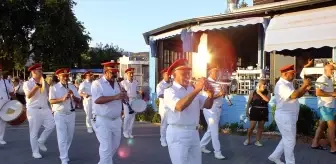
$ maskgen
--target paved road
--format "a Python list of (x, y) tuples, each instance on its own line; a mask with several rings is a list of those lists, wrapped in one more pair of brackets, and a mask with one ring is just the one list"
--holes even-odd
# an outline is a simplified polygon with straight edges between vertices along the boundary
[[(134, 130), (135, 138), (131, 140), (122, 139), (120, 148), (115, 158), (115, 164), (170, 164), (170, 161), (167, 149), (160, 146), (159, 137), (159, 128), (150, 124), (137, 123)], [(25, 124), (18, 127), (8, 127), (4, 138), (9, 144), (0, 147), (0, 164), (59, 164), (60, 162), (58, 158), (59, 154), (57, 144), (55, 130), (50, 137), (46, 145), (48, 149), (47, 153), (42, 153), (44, 159), (32, 159), (29, 141), (28, 126)], [(273, 151), (278, 141), (273, 139), (264, 141), (265, 146), (260, 148), (253, 146), (243, 146), (244, 137), (240, 136), (222, 135), (220, 138), (222, 145), (222, 153), (229, 159), (221, 161), (214, 159), (212, 154), (203, 155), (203, 164), (271, 164), (267, 159), (268, 155)], [(69, 164), (97, 164), (99, 159), (98, 152), (98, 142), (94, 134), (87, 134), (84, 121), (84, 112), (77, 110), (76, 129), (74, 139), (70, 151), (69, 156), (71, 160)], [(326, 151), (321, 151), (309, 149), (309, 145), (303, 144), (297, 144), (295, 152), (297, 164), (336, 164), (336, 156), (331, 154)], [(209, 149), (212, 149), (210, 144)]]

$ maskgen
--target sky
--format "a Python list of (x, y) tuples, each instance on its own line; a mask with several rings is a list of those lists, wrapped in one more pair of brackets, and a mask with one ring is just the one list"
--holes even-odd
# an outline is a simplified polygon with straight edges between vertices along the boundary
[[(206, 16), (224, 13), (226, 9), (226, 0), (145, 0), (74, 0), (77, 4), (74, 8), (74, 12), (78, 20), (82, 22), (92, 38), (89, 46), (94, 46), (98, 43), (118, 45), (118, 46), (126, 51), (133, 52), (144, 52), (149, 51), (149, 47), (145, 42), (142, 34), (146, 32), (174, 22), (201, 16)], [(251, 6), (252, 6), (252, 0), (244, 0)]]

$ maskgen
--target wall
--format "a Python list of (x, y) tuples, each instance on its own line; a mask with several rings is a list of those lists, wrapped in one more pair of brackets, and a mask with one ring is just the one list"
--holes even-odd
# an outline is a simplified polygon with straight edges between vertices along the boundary
[[(240, 117), (241, 115), (245, 115), (245, 108), (247, 101), (248, 96), (246, 95), (230, 95), (231, 101), (233, 105), (229, 107), (227, 101), (225, 101), (223, 106), (222, 109), (220, 124), (223, 125), (226, 123), (231, 123), (240, 122)], [(308, 96), (307, 97), (303, 97), (299, 99), (299, 102), (308, 106), (314, 109), (315, 111), (317, 108), (317, 98)], [(273, 118), (272, 117), (271, 108), (274, 104), (274, 98), (273, 96), (269, 104), (269, 122), (265, 124), (268, 125), (271, 123)], [(249, 125), (248, 121), (244, 126), (246, 129)]]
[[(151, 56), (151, 55), (150, 53), (149, 62), (149, 86), (150, 100), (152, 100), (148, 103), (153, 104), (155, 104), (155, 101), (154, 101), (156, 97), (155, 90), (156, 86), (155, 85), (157, 73), (156, 75), (157, 59), (157, 58)], [(154, 105), (153, 106), (153, 107), (156, 111), (156, 106)]]

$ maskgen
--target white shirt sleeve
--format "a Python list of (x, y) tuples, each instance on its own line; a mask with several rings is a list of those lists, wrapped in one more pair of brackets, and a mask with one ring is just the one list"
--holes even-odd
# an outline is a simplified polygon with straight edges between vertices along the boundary
[(174, 112), (175, 112), (175, 109), (177, 102), (181, 99), (177, 97), (176, 92), (176, 91), (170, 88), (166, 89), (164, 91), (164, 102), (166, 103), (164, 103), (166, 106), (167, 107)]
[(74, 96), (80, 99), (81, 98), (78, 92), (76, 87), (73, 85), (71, 85), (71, 89), (74, 94)]
[[(324, 85), (315, 85), (317, 89), (318, 88), (322, 90), (326, 90), (326, 86)], [(326, 82), (324, 77), (322, 76), (320, 77), (315, 81), (318, 82), (324, 82), (322, 83)]]
[(157, 96), (157, 97), (161, 95), (161, 94), (165, 94), (164, 93), (163, 91), (164, 91), (161, 86), (160, 84), (161, 84), (160, 82), (157, 86), (156, 90)]
[(14, 92), (14, 88), (12, 84), (7, 80), (5, 80), (6, 85), (7, 87), (8, 93)]
[(98, 81), (94, 81), (92, 84), (91, 88), (92, 98), (92, 99), (94, 103), (98, 98), (103, 96), (103, 92), (101, 87)]
[(56, 99), (56, 91), (54, 86), (52, 87), (50, 87), (49, 94), (49, 100), (54, 99)]
[(29, 87), (29, 81), (25, 82), (23, 84), (23, 90), (25, 94), (25, 95), (29, 95), (28, 94), (31, 90), (32, 88)]
[(278, 85), (277, 86), (275, 90), (275, 93), (279, 93), (277, 94), (279, 95), (281, 99), (288, 100), (293, 92), (296, 90), (289, 87), (291, 86), (289, 86), (285, 84), (280, 84)]
[(79, 86), (78, 92), (79, 94), (83, 92), (84, 88), (84, 82), (82, 82)]

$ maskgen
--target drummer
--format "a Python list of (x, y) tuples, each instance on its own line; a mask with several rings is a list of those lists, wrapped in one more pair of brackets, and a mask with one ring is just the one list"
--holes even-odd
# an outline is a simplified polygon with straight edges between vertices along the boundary
[[(23, 89), (25, 93), (26, 99), (27, 115), (29, 124), (30, 138), (30, 142), (33, 155), (31, 155), (35, 158), (42, 158), (41, 153), (40, 155), (39, 149), (43, 151), (47, 151), (46, 145), (44, 145), (48, 137), (52, 132), (55, 126), (54, 120), (48, 102), (48, 90), (44, 87), (45, 83), (42, 77), (42, 68), (41, 64), (35, 64), (27, 69), (31, 72), (32, 78), (31, 78), (23, 84)], [(38, 136), (39, 131), (42, 125), (45, 128), (39, 138)]]
[(80, 96), (75, 86), (69, 83), (68, 84), (69, 76), (69, 68), (61, 68), (55, 72), (58, 77), (60, 82), (56, 84), (50, 88), (49, 96), (49, 100), (52, 106), (54, 112), (54, 117), (56, 125), (57, 137), (58, 145), (60, 153), (60, 158), (63, 164), (67, 164), (69, 160), (68, 155), (68, 151), (72, 141), (74, 133), (75, 125), (75, 102), (80, 102)]
[(91, 86), (93, 78), (92, 70), (91, 72), (90, 70), (86, 72), (82, 75), (86, 78), (85, 79), (79, 86), (78, 94), (79, 92), (80, 96), (82, 96), (84, 100), (83, 99), (83, 104), (84, 110), (86, 114), (86, 124), (88, 133), (92, 133), (93, 132), (92, 127), (91, 121), (92, 117), (92, 101)]
[[(142, 92), (141, 91), (137, 91), (138, 83), (138, 81), (133, 79), (134, 69), (135, 68), (129, 68), (125, 70), (126, 76), (126, 80), (121, 81), (121, 86), (127, 91), (127, 95), (129, 99), (129, 103), (131, 104), (137, 97), (137, 94), (142, 94)], [(129, 109), (127, 105), (125, 104), (123, 104), (124, 113), (125, 117), (124, 119), (123, 134), (125, 138), (133, 138), (132, 131), (136, 113), (130, 114), (129, 113)]]
[[(6, 102), (10, 100), (10, 99), (15, 97), (14, 90), (13, 86), (10, 84), (8, 80), (4, 79), (3, 80), (2, 69), (2, 65), (0, 65), (0, 73), (1, 77), (0, 86), (1, 87), (0, 92), (0, 107), (2, 107)], [(7, 143), (4, 141), (4, 137), (6, 125), (6, 122), (0, 118), (0, 144), (3, 145)]]
[[(166, 136), (170, 157), (173, 164), (202, 164), (202, 157), (200, 145), (200, 140), (198, 130), (197, 130), (199, 122), (200, 110), (202, 108), (210, 109), (213, 104), (213, 89), (208, 84), (206, 79), (202, 78), (196, 83), (194, 88), (189, 84), (191, 68), (187, 66), (188, 61), (185, 59), (181, 59), (174, 62), (168, 69), (168, 74), (174, 76), (174, 81), (172, 86), (164, 90), (164, 103), (167, 108), (169, 117), (167, 118), (168, 126)], [(204, 87), (208, 94), (209, 95), (205, 96), (200, 94)]]
[(164, 106), (163, 97), (164, 99), (164, 94), (163, 94), (165, 89), (171, 86), (170, 79), (167, 73), (167, 70), (169, 69), (163, 69), (161, 72), (161, 73), (163, 77), (162, 81), (157, 85), (156, 92), (160, 101), (159, 102), (159, 113), (161, 118), (161, 122), (160, 133), (161, 137), (160, 142), (161, 140), (161, 146), (166, 147), (167, 145), (166, 138), (167, 122), (166, 108)]

